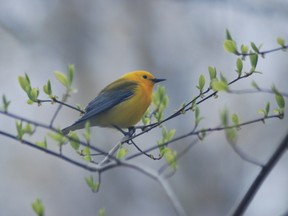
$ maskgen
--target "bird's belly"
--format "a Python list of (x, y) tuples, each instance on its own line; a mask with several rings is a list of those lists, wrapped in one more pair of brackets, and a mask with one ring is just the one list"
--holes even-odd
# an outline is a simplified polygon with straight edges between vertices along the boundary
[(93, 121), (92, 119), (91, 125), (95, 125), (103, 127), (112, 127), (116, 126), (122, 128), (127, 128), (132, 126), (138, 123), (141, 119), (151, 102), (150, 98), (140, 97), (140, 99), (136, 97), (133, 97), (119, 104), (107, 111), (106, 111), (100, 115), (96, 116), (96, 117)]

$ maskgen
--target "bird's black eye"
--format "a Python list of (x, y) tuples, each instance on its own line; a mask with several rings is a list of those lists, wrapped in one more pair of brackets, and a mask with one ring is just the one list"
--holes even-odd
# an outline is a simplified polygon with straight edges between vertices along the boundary
[(143, 78), (146, 79), (148, 78), (147, 75), (143, 75)]

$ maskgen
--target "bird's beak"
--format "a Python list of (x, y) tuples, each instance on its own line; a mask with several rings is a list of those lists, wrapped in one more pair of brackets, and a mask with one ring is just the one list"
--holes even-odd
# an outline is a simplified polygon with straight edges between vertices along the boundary
[(155, 83), (161, 82), (167, 80), (165, 79), (161, 79), (155, 78), (151, 80)]

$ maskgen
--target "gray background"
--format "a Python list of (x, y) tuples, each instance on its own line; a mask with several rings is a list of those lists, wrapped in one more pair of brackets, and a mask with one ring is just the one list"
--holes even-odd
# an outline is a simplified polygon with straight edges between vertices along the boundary
[[(223, 48), (225, 29), (229, 29), (238, 44), (248, 44), (253, 40), (257, 45), (264, 43), (263, 50), (277, 47), (276, 39), (279, 35), (288, 41), (288, 4), (286, 0), (222, 1), (157, 0), (135, 1), (130, 0), (83, 1), (65, 0), (61, 1), (15, 0), (6, 1), (0, 0), (0, 47), (1, 95), (5, 94), (12, 102), (10, 109), (11, 112), (45, 123), (49, 121), (56, 107), (46, 103), (40, 107), (26, 105), (26, 98), (17, 81), (17, 76), (29, 73), (32, 85), (42, 87), (49, 78), (55, 94), (60, 95), (65, 90), (57, 82), (53, 76), (55, 70), (65, 71), (67, 64), (74, 63), (76, 68), (75, 87), (79, 90), (68, 102), (72, 104), (80, 103), (84, 106), (107, 84), (128, 71), (143, 69), (150, 71), (158, 77), (168, 79), (164, 84), (171, 101), (165, 115), (171, 113), (198, 93), (196, 87), (199, 75), (204, 74), (208, 80), (208, 65), (214, 66), (230, 79), (235, 78), (235, 57), (226, 53)], [(99, 208), (105, 207), (108, 215), (175, 215), (172, 206), (162, 189), (157, 183), (140, 173), (124, 168), (114, 169), (103, 174), (101, 188), (99, 194), (93, 194), (86, 185), (84, 178), (90, 173), (4, 137), (0, 137), (1, 150), (0, 155), (0, 215), (32, 215), (31, 203), (39, 196), (44, 203), (47, 215), (93, 216), (97, 214)], [(227, 215), (244, 194), (260, 169), (240, 159), (227, 143), (223, 132), (217, 132), (195, 146), (179, 161), (178, 170), (169, 182), (186, 211), (191, 215)], [(276, 107), (273, 96), (265, 94), (241, 95), (229, 95), (222, 93), (217, 100), (211, 99), (200, 105), (201, 113), (205, 118), (200, 127), (212, 127), (219, 124), (219, 113), (225, 107), (239, 115), (241, 121), (246, 121), (259, 117), (257, 110), (264, 107), (267, 101), (271, 101), (271, 109)], [(285, 155), (262, 186), (245, 215), (280, 215), (287, 211), (288, 195), (287, 155)], [(264, 164), (287, 132), (287, 118), (281, 121), (273, 120), (244, 127), (239, 132), (238, 146)], [(255, 78), (260, 86), (269, 88), (274, 83), (282, 92), (287, 92), (287, 53), (278, 52), (266, 56), (265, 60), (259, 59), (259, 70), (264, 72), (234, 85), (233, 89), (247, 89)], [(93, 133), (93, 143), (107, 150), (121, 138), (121, 134), (110, 129), (94, 128)], [(193, 127), (193, 112), (167, 122), (166, 127), (178, 129), (176, 135), (180, 135), (190, 131)], [(64, 108), (56, 122), (57, 127), (64, 127), (78, 119), (78, 113)], [(136, 140), (138, 145), (142, 148), (155, 145), (161, 134), (161, 129), (156, 130)], [(15, 132), (15, 122), (11, 119), (1, 116), (1, 130)], [(135, 160), (156, 169), (163, 165), (162, 161), (152, 161), (143, 156)], [(190, 142), (191, 137), (170, 146), (179, 151)], [(44, 131), (40, 131), (30, 140), (38, 141), (43, 139)], [(63, 152), (76, 159), (77, 157), (68, 145)], [(49, 147), (56, 150), (57, 146), (49, 140)], [(246, 71), (250, 70), (248, 60), (245, 66)], [(136, 150), (132, 147), (128, 147), (131, 153)]]

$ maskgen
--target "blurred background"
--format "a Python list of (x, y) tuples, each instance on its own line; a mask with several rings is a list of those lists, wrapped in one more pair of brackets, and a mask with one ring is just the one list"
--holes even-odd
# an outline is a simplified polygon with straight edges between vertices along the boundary
[[(0, 0), (0, 93), (12, 101), (10, 112), (48, 124), (57, 106), (48, 104), (28, 106), (26, 97), (18, 84), (17, 77), (25, 73), (29, 74), (33, 86), (41, 88), (51, 78), (53, 93), (60, 96), (65, 90), (54, 78), (53, 72), (57, 70), (65, 72), (68, 64), (76, 64), (75, 86), (79, 91), (69, 99), (69, 103), (86, 105), (107, 84), (127, 72), (139, 69), (151, 71), (156, 77), (167, 79), (165, 85), (170, 102), (165, 115), (170, 114), (198, 93), (196, 87), (199, 75), (204, 74), (208, 81), (208, 66), (214, 66), (231, 80), (236, 77), (235, 68), (236, 57), (224, 52), (225, 29), (229, 29), (238, 44), (248, 44), (252, 41), (259, 45), (263, 43), (263, 50), (277, 47), (276, 39), (280, 36), (288, 42), (288, 2), (284, 0), (223, 1), (219, 0), (152, 0), (141, 1), (119, 0), (94, 1), (58, 0), (12, 0), (8, 1)], [(0, 167), (0, 215), (34, 215), (30, 204), (38, 197), (43, 201), (47, 215), (96, 216), (100, 208), (105, 208), (108, 215), (171, 216), (176, 214), (160, 185), (139, 172), (125, 168), (114, 169), (103, 173), (100, 192), (95, 194), (90, 191), (84, 180), (90, 173), (46, 154), (1, 136)], [(216, 132), (194, 146), (178, 161), (178, 170), (169, 180), (171, 187), (189, 215), (229, 215), (245, 193), (261, 169), (242, 160), (232, 149), (227, 142), (223, 132)], [(276, 108), (273, 95), (259, 93), (251, 95), (228, 95), (223, 93), (216, 99), (211, 99), (201, 104), (201, 115), (205, 117), (200, 127), (216, 127), (219, 123), (219, 113), (226, 107), (232, 113), (237, 113), (242, 122), (260, 117), (256, 110), (264, 107), (267, 101), (271, 101), (271, 109)], [(264, 183), (251, 204), (245, 215), (284, 215), (288, 210), (288, 176), (287, 169), (288, 155), (286, 154), (277, 165)], [(281, 121), (277, 119), (244, 127), (239, 132), (238, 146), (246, 153), (261, 163), (265, 163), (278, 146), (288, 129), (288, 122), (286, 118)], [(287, 82), (288, 54), (281, 51), (267, 55), (264, 60), (259, 58), (258, 70), (263, 72), (235, 84), (231, 89), (244, 89), (251, 88), (251, 81), (256, 80), (259, 86), (269, 88), (274, 84), (282, 91), (288, 93)], [(93, 145), (109, 150), (121, 137), (119, 133), (109, 129), (93, 128)], [(188, 113), (165, 123), (167, 128), (177, 130), (176, 136), (189, 132), (193, 127), (193, 113)], [(63, 108), (54, 126), (62, 128), (74, 122), (79, 117), (77, 112)], [(136, 139), (137, 144), (143, 149), (154, 145), (161, 136), (161, 128)], [(164, 161), (153, 161), (143, 156), (134, 160), (156, 170), (163, 165)], [(15, 132), (15, 121), (7, 117), (1, 116), (1, 130)], [(194, 138), (190, 137), (170, 146), (178, 151), (185, 148)], [(78, 158), (68, 145), (63, 150), (69, 157)], [(45, 131), (39, 131), (31, 141), (42, 141)], [(56, 145), (49, 140), (48, 144), (51, 149), (57, 149)], [(245, 71), (250, 69), (250, 62), (246, 60)], [(130, 154), (137, 151), (129, 145)], [(46, 98), (42, 93), (40, 98)]]

